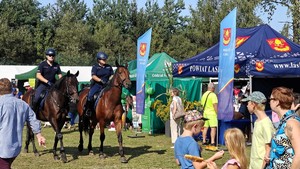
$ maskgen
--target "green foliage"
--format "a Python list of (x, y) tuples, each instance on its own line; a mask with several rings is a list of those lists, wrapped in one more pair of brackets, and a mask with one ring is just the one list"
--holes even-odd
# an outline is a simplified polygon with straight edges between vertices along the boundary
[[(37, 64), (44, 59), (44, 52), (48, 47), (53, 47), (57, 50), (58, 56), (58, 61), (63, 65), (90, 65), (95, 62), (94, 57), (97, 52), (102, 51), (108, 53), (110, 57), (108, 63), (113, 65), (116, 59), (122, 64), (136, 58), (136, 43), (138, 38), (151, 27), (152, 29), (152, 36), (150, 56), (155, 53), (160, 52), (166, 52), (179, 61), (189, 58), (210, 47), (219, 41), (219, 25), (221, 20), (236, 6), (238, 10), (237, 27), (251, 27), (259, 24), (263, 21), (255, 14), (258, 6), (271, 15), (275, 9), (275, 5), (279, 3), (288, 7), (289, 13), (293, 18), (292, 28), (294, 41), (299, 42), (300, 31), (299, 10), (299, 3), (285, 0), (280, 2), (265, 0), (228, 0), (224, 1), (216, 0), (197, 0), (197, 7), (190, 7), (191, 16), (183, 16), (182, 12), (185, 8), (184, 0), (164, 0), (163, 6), (159, 6), (157, 0), (147, 0), (144, 5), (145, 7), (138, 9), (137, 4), (137, 0), (94, 0), (94, 5), (92, 9), (88, 9), (84, 1), (80, 0), (57, 0), (55, 4), (42, 7), (37, 0), (2, 0), (0, 3), (0, 28), (1, 32), (0, 37), (0, 64)], [(284, 33), (289, 34), (287, 26), (285, 28)]]
[(292, 19), (292, 25), (293, 37), (293, 41), (297, 43), (300, 43), (300, 5), (299, 0), (282, 0), (278, 1), (270, 0), (255, 0), (259, 2), (260, 2), (260, 6), (261, 10), (267, 13), (268, 13), (268, 17), (269, 21), (273, 19), (270, 17), (272, 17), (276, 9), (276, 5), (280, 5), (288, 8), (288, 13), (282, 15), (290, 15)]

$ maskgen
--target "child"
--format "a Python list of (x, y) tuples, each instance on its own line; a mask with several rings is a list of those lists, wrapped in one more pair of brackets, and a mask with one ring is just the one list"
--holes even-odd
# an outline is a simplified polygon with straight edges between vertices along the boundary
[(193, 135), (195, 135), (199, 134), (204, 124), (204, 119), (199, 112), (195, 112), (191, 111), (184, 117), (184, 130), (181, 136), (178, 137), (175, 143), (175, 147), (174, 151), (177, 165), (181, 165), (181, 168), (188, 168), (192, 169), (194, 168), (201, 169), (206, 168), (207, 164), (207, 162), (213, 161), (222, 157), (225, 151), (221, 151), (216, 153), (210, 158), (205, 161), (201, 162), (195, 162), (184, 158), (184, 155), (188, 154), (191, 155), (201, 157), (201, 151), (199, 146), (197, 142), (194, 140)]
[(269, 157), (271, 146), (271, 142), (272, 134), (273, 134), (275, 130), (272, 122), (270, 118), (266, 115), (265, 110), (265, 105), (267, 101), (267, 100), (264, 94), (258, 91), (256, 91), (252, 93), (246, 98), (241, 100), (244, 101), (248, 101), (248, 103), (247, 107), (251, 115), (252, 114), (254, 113), (257, 117), (257, 119), (254, 124), (253, 134), (252, 139), (252, 143), (250, 159), (250, 164), (249, 169), (257, 169), (264, 168), (266, 164), (264, 159), (268, 157)]
[[(240, 129), (236, 128), (231, 128), (226, 130), (224, 136), (225, 140), (225, 144), (228, 149), (231, 159), (226, 162), (223, 166), (222, 169), (247, 169), (248, 164), (247, 161), (246, 150), (245, 139), (244, 135)], [(209, 162), (206, 166), (210, 169), (217, 169), (217, 167), (215, 163), (213, 162)]]

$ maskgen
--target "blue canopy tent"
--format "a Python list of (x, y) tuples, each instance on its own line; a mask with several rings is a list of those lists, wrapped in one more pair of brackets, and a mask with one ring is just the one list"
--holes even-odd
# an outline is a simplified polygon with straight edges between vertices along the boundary
[[(291, 85), (299, 84), (299, 78), (294, 77), (300, 77), (300, 45), (296, 44), (273, 29), (268, 25), (260, 25), (260, 26), (248, 28), (237, 28), (236, 35), (236, 51), (234, 71), (235, 77), (250, 77), (251, 89), (261, 91), (268, 97), (273, 87), (280, 86), (285, 86), (293, 88)], [(189, 59), (179, 62), (173, 63), (173, 77), (187, 77), (191, 76), (204, 77), (218, 77), (219, 53), (219, 42), (205, 51)], [(230, 127), (237, 127), (244, 124), (234, 120), (228, 121), (222, 121), (221, 118), (219, 126), (219, 143), (224, 144), (223, 134), (226, 129)], [(288, 82), (289, 85), (278, 83)], [(278, 80), (278, 78), (285, 78), (285, 80)]]
[[(234, 67), (235, 77), (247, 77), (251, 76), (256, 77), (300, 77), (300, 45), (296, 44), (273, 29), (268, 25), (260, 25), (260, 26), (248, 28), (237, 28), (236, 35), (236, 45), (235, 68)], [(206, 77), (218, 77), (219, 51), (219, 42), (217, 44), (203, 52), (189, 59), (179, 62), (173, 63), (173, 77), (187, 77), (191, 76)]]

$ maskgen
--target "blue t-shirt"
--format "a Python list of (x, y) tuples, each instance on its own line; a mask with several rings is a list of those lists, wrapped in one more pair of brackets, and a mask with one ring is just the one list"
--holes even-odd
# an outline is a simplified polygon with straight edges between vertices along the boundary
[(52, 66), (47, 63), (47, 61), (44, 61), (40, 63), (37, 70), (37, 73), (41, 73), (42, 76), (49, 81), (53, 83), (55, 83), (56, 80), (55, 77), (56, 74), (61, 74), (61, 70), (59, 64), (55, 62), (53, 62)]
[(113, 75), (113, 70), (111, 66), (107, 64), (106, 63), (103, 67), (98, 64), (94, 64), (96, 65), (93, 65), (91, 72), (91, 75), (95, 75), (99, 78), (105, 83), (107, 83), (109, 79), (110, 76)]
[(174, 152), (175, 158), (179, 160), (182, 169), (194, 169), (194, 167), (191, 160), (185, 159), (184, 156), (185, 155), (187, 154), (195, 156), (201, 157), (201, 152), (200, 148), (198, 144), (194, 139), (193, 137), (189, 136), (183, 137), (181, 136), (177, 138), (174, 147)]

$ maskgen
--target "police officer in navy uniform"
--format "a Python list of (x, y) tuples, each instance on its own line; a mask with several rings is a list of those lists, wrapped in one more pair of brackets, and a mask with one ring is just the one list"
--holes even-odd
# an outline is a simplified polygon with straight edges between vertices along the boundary
[(89, 117), (91, 116), (92, 111), (89, 110), (93, 110), (93, 105), (94, 101), (93, 97), (95, 94), (95, 93), (99, 92), (105, 87), (108, 82), (110, 78), (113, 74), (114, 73), (112, 67), (108, 64), (106, 64), (106, 60), (108, 59), (108, 55), (106, 53), (102, 52), (98, 52), (96, 56), (97, 62), (92, 68), (91, 73), (92, 78), (91, 82), (91, 86), (90, 91), (89, 90), (87, 101), (84, 110), (85, 114)]
[(36, 86), (35, 94), (33, 102), (33, 107), (36, 112), (38, 107), (37, 103), (39, 100), (40, 96), (42, 92), (43, 91), (50, 88), (55, 82), (56, 81), (55, 76), (56, 74), (60, 79), (62, 76), (60, 65), (56, 62), (54, 62), (56, 54), (56, 52), (54, 49), (50, 48), (48, 49), (47, 49), (45, 53), (46, 55), (46, 60), (42, 61), (39, 65), (37, 70), (36, 77), (38, 80), (38, 82)]

